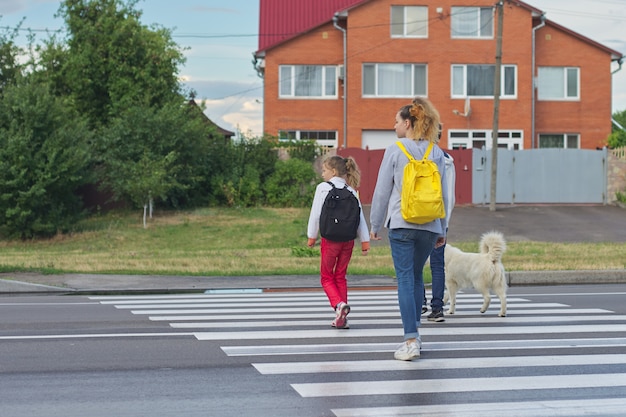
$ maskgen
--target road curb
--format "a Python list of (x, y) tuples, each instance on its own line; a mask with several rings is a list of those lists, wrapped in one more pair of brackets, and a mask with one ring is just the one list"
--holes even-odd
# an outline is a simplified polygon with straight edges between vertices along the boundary
[[(199, 293), (213, 291), (239, 291), (252, 289), (267, 292), (292, 291), (311, 291), (320, 290), (319, 276), (309, 275), (227, 277), (117, 275), (70, 274), (52, 277), (51, 276), (37, 277), (31, 274), (32, 282), (40, 278), (40, 283), (21, 281), (19, 276), (13, 276), (9, 279), (0, 279), (0, 294), (45, 294), (102, 295), (150, 293), (154, 294), (183, 293)], [(626, 269), (618, 270), (545, 271), (507, 271), (507, 282), (510, 287), (516, 286), (551, 285), (626, 284)], [(388, 290), (397, 288), (395, 278), (390, 276), (376, 275), (348, 275), (348, 283), (350, 290)]]
[(508, 272), (508, 286), (550, 285), (564, 285), (587, 284), (613, 284), (626, 283), (626, 269), (622, 270), (592, 270), (570, 271), (528, 271), (520, 272), (514, 271)]

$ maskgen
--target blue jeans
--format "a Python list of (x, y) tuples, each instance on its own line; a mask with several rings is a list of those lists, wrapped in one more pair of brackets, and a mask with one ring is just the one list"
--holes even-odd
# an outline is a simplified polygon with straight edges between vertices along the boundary
[(424, 296), (423, 270), (426, 260), (432, 252), (438, 236), (436, 233), (423, 230), (411, 229), (391, 229), (388, 234), (392, 256), (398, 284), (398, 300), (404, 332), (404, 340), (415, 338), (419, 339), (418, 329), (420, 322), (422, 301)]
[(434, 248), (430, 255), (430, 265), (432, 277), (432, 292), (431, 307), (432, 311), (443, 311), (443, 301), (445, 285), (444, 255), (445, 248), (445, 244), (438, 248)]

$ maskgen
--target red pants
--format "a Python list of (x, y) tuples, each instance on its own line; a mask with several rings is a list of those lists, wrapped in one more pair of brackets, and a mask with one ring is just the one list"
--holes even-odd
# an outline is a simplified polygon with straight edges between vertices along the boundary
[(352, 255), (354, 244), (354, 240), (346, 242), (336, 242), (321, 238), (321, 263), (320, 268), (321, 284), (326, 294), (333, 309), (341, 302), (348, 303), (348, 293), (346, 275), (348, 266)]

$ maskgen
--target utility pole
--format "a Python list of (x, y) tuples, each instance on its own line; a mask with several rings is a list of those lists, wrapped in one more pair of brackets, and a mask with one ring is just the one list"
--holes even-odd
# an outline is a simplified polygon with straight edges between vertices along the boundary
[(491, 187), (490, 200), (490, 211), (496, 211), (496, 191), (498, 142), (499, 122), (499, 112), (501, 88), (502, 45), (503, 21), (503, 0), (501, 0), (496, 4), (497, 22), (496, 57), (494, 83), (494, 107), (493, 120), (492, 143)]

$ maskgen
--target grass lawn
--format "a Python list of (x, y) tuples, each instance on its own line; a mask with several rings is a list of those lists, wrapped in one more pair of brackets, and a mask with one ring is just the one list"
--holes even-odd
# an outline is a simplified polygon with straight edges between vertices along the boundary
[[(80, 223), (72, 233), (58, 235), (52, 239), (24, 241), (0, 241), (0, 272), (33, 271), (47, 273), (90, 273), (196, 275), (206, 276), (269, 275), (316, 275), (319, 270), (319, 246), (312, 249), (306, 247), (306, 230), (309, 208), (245, 208), (211, 208), (184, 212), (157, 212), (143, 229), (141, 212), (115, 212), (89, 218)], [(566, 243), (508, 242), (503, 262), (507, 271), (578, 270), (625, 269), (626, 244), (606, 243)], [(385, 245), (373, 247), (367, 257), (361, 256), (358, 241), (348, 273), (358, 275), (394, 275), (389, 247)], [(478, 251), (478, 242), (455, 242), (455, 246), (467, 251)], [(430, 275), (426, 267), (426, 281)]]

